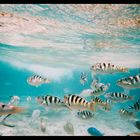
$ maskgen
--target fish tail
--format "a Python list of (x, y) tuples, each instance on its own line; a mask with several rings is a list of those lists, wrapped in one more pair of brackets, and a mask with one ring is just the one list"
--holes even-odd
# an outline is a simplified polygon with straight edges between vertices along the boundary
[(51, 83), (51, 80), (50, 80), (46, 78), (45, 80), (44, 78), (44, 82), (47, 83)]

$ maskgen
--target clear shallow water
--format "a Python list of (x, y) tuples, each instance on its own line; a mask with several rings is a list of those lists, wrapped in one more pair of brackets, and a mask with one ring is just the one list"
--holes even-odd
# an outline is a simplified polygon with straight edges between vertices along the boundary
[[(63, 126), (68, 120), (74, 125), (75, 135), (89, 135), (86, 130), (90, 127), (95, 127), (100, 130), (106, 135), (127, 135), (128, 133), (140, 131), (132, 124), (133, 120), (128, 120), (120, 118), (118, 111), (121, 108), (132, 102), (130, 101), (126, 103), (119, 103), (113, 106), (112, 110), (110, 112), (106, 112), (99, 110), (96, 112), (94, 118), (86, 121), (79, 119), (75, 116), (76, 112), (71, 113), (67, 110), (55, 111), (57, 112), (51, 110), (47, 111), (33, 100), (36, 96), (49, 94), (63, 98), (64, 94), (71, 93), (80, 94), (85, 89), (89, 89), (92, 79), (89, 67), (97, 62), (111, 62), (117, 65), (122, 65), (127, 67), (130, 69), (130, 73), (119, 73), (111, 75), (100, 75), (100, 79), (102, 83), (111, 83), (111, 86), (108, 91), (115, 92), (115, 91), (120, 92), (125, 90), (115, 84), (117, 80), (123, 77), (140, 73), (139, 72), (140, 64), (140, 43), (139, 18), (140, 10), (139, 5), (80, 5), (65, 5), (61, 4), (59, 5), (0, 5), (0, 54), (0, 101), (6, 103), (9, 101), (9, 96), (16, 95), (20, 97), (21, 101), (19, 104), (28, 107), (27, 112), (14, 115), (8, 118), (8, 122), (16, 124), (16, 128), (10, 128), (0, 125), (0, 132), (4, 135), (69, 135), (63, 130)], [(39, 86), (38, 88), (28, 85), (26, 81), (29, 76), (34, 74), (39, 74), (52, 79), (52, 83)], [(41, 117), (43, 117), (46, 123), (46, 133), (41, 132), (40, 127), (40, 117), (33, 122), (31, 122), (32, 111), (36, 109), (41, 109)], [(84, 86), (81, 85), (79, 81), (80, 73), (84, 70), (88, 75), (88, 83)], [(135, 101), (140, 98), (139, 89), (130, 90), (129, 95), (133, 95)], [(31, 96), (32, 100), (27, 102), (27, 96)], [(139, 120), (140, 114), (136, 112), (137, 119)], [(1, 14), (4, 12), (8, 14)]]

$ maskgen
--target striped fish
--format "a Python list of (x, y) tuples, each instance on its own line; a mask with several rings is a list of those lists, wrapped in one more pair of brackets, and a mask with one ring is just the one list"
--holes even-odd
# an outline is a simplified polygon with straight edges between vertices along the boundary
[(84, 111), (78, 111), (77, 114), (78, 117), (84, 119), (91, 119), (94, 115), (91, 111), (87, 110), (82, 110)]
[(107, 104), (107, 102), (105, 102), (98, 97), (96, 97), (91, 100), (96, 103), (98, 106), (99, 104), (100, 109), (109, 110), (110, 110), (110, 104)]
[(133, 98), (134, 97), (130, 96), (124, 94), (120, 92), (109, 92), (111, 93), (106, 93), (105, 97), (106, 97), (114, 101), (118, 101), (122, 102), (123, 101), (132, 100)]
[(106, 105), (106, 107), (105, 105), (102, 109), (106, 111), (110, 111), (111, 109), (111, 107), (114, 103), (115, 102), (109, 99), (105, 99), (105, 101), (104, 101)]
[(82, 71), (80, 78), (80, 82), (83, 86), (87, 81), (87, 74), (86, 74), (83, 72)]
[(138, 100), (132, 105), (134, 106), (129, 106), (128, 109), (132, 109), (134, 111), (140, 111), (140, 100)]
[(50, 109), (54, 108), (55, 109), (63, 107), (68, 107), (66, 108), (71, 109), (63, 102), (65, 101), (63, 101), (59, 98), (54, 96), (48, 95), (44, 96), (40, 96), (36, 97), (36, 101), (40, 104), (48, 108), (52, 108)]
[(104, 102), (98, 97), (96, 97), (91, 100), (93, 101), (97, 104), (103, 104)]
[(97, 80), (92, 80), (92, 82), (90, 86), (93, 90), (95, 89), (99, 89), (100, 87), (105, 86), (105, 84), (97, 82), (99, 81)]
[(91, 66), (90, 70), (94, 71), (95, 73), (104, 74), (110, 74), (118, 72), (127, 72), (128, 70), (128, 68), (115, 66), (114, 64), (108, 63), (96, 63), (95, 65)]
[(129, 111), (123, 108), (120, 110), (119, 109), (119, 113), (121, 117), (134, 117), (135, 119), (135, 116), (133, 112), (129, 112)]
[(43, 76), (36, 75), (34, 75), (28, 78), (27, 79), (27, 83), (33, 86), (38, 86), (42, 84), (48, 83), (52, 82), (48, 79), (46, 78), (41, 77)]
[(136, 88), (140, 88), (140, 74), (136, 75), (123, 78), (117, 81), (117, 85), (118, 85), (124, 88), (132, 89)]
[(95, 111), (95, 102), (89, 102), (87, 101), (83, 98), (77, 95), (73, 94), (69, 94), (64, 96), (64, 101), (69, 107), (73, 109), (84, 110), (88, 110)]
[(110, 85), (111, 84), (106, 84), (108, 85), (102, 85), (96, 89), (91, 92), (91, 95), (99, 96), (105, 92), (106, 91), (107, 91)]

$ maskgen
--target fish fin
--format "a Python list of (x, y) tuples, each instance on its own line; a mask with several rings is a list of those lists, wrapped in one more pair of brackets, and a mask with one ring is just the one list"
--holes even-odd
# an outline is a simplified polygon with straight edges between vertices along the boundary
[(72, 110), (72, 108), (68, 105), (65, 103), (65, 105), (71, 112)]
[(134, 107), (132, 106), (128, 106), (128, 109), (134, 109)]

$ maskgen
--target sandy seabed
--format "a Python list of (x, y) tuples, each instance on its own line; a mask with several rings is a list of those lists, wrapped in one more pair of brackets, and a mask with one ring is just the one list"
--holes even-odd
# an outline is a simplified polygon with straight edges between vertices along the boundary
[[(115, 115), (111, 115), (111, 112), (106, 114), (105, 113), (107, 112), (97, 112), (99, 113), (95, 113), (94, 117), (92, 119), (86, 120), (79, 119), (79, 118), (75, 116), (75, 113), (66, 113), (66, 115), (60, 116), (56, 113), (50, 117), (46, 115), (39, 116), (38, 118), (33, 118), (28, 114), (24, 115), (18, 114), (11, 116), (7, 119), (7, 123), (16, 125), (14, 126), (16, 127), (8, 127), (1, 125), (0, 126), (0, 135), (3, 136), (73, 136), (71, 135), (78, 136), (90, 136), (90, 134), (86, 130), (90, 127), (94, 127), (101, 131), (104, 135), (105, 136), (124, 136), (129, 134), (130, 133), (135, 132), (139, 132), (139, 131), (130, 120), (122, 119), (118, 117), (120, 116)], [(70, 134), (70, 133), (64, 130), (64, 125), (68, 122), (70, 122), (73, 126), (74, 130), (74, 134)], [(44, 132), (41, 131), (41, 126), (40, 128), (41, 123), (40, 119), (42, 118), (44, 122), (46, 127), (46, 131)]]

